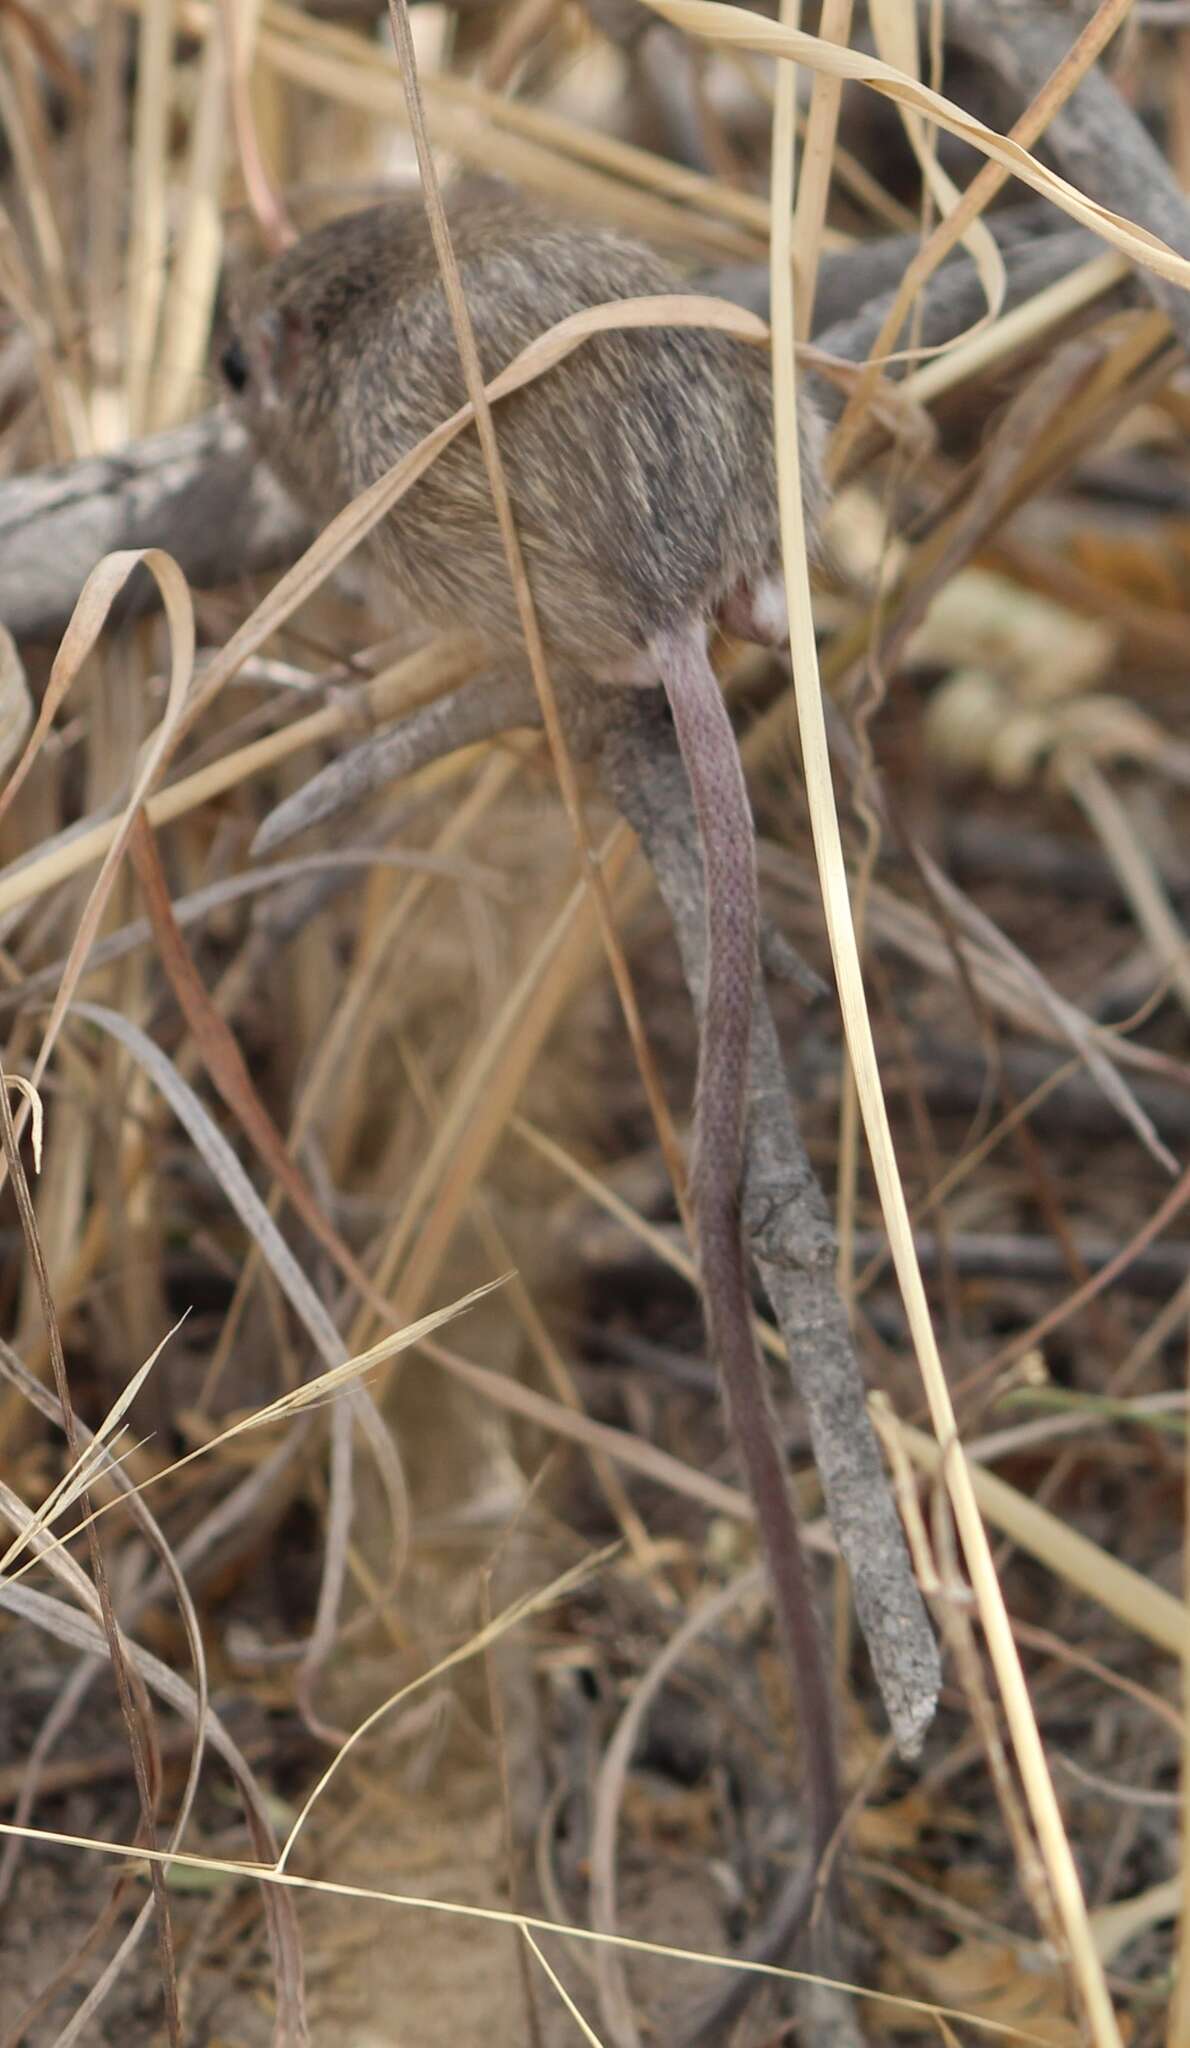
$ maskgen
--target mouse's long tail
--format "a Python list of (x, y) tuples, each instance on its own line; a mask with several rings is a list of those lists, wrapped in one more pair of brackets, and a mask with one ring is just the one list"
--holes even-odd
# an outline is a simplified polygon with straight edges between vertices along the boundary
[(702, 844), (708, 945), (698, 1070), (693, 1195), (705, 1313), (770, 1575), (802, 1733), (806, 1788), (816, 1862), (833, 1836), (840, 1812), (831, 1692), (780, 1436), (754, 1334), (740, 1214), (754, 988), (758, 959), (758, 893), (753, 823), (739, 753), (724, 699), (709, 660), (701, 628), (668, 635), (654, 643), (692, 793)]

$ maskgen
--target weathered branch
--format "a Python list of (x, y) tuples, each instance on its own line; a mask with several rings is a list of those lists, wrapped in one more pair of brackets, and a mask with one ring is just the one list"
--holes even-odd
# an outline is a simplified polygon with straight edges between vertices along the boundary
[(256, 835), (252, 850), (257, 857), (269, 853), (325, 818), (356, 806), (376, 790), (411, 774), (434, 759), (521, 726), (536, 727), (540, 722), (540, 705), (527, 672), (488, 671), (338, 757), (271, 812)]
[[(309, 536), (309, 527), (277, 483), (254, 461), (242, 429), (226, 415), (212, 411), (181, 427), (131, 443), (119, 453), (9, 479), (0, 486), (0, 617), (17, 640), (50, 640), (62, 632), (87, 576), (102, 556), (114, 550), (156, 546), (172, 553), (199, 587), (220, 585), (291, 561)], [(128, 608), (154, 601), (155, 586), (146, 575), (141, 592), (132, 587), (122, 603)]]
[[(743, 1208), (745, 1234), (786, 1344), (798, 1392), (804, 1400), (832, 1527), (851, 1575), (856, 1609), (896, 1741), (906, 1754), (916, 1750), (933, 1713), (939, 1679), (937, 1647), (915, 1582), (867, 1410), (865, 1388), (834, 1279), (836, 1246), (826, 1203), (797, 1131), (777, 1036), (763, 987), (758, 982), (752, 1042), (752, 1089)], [(693, 814), (672, 730), (653, 693), (618, 693), (606, 709), (600, 765), (604, 788), (643, 842), (675, 929), (688, 982), (701, 1009), (705, 941), (701, 865)]]
[[(866, 356), (883, 323), (907, 265), (920, 246), (920, 236), (906, 235), (875, 239), (846, 250), (824, 251), (814, 298), (814, 345), (845, 360), (859, 362)], [(1007, 312), (1099, 252), (1103, 245), (1090, 230), (1069, 228), (1048, 204), (1038, 201), (992, 214), (985, 220), (1005, 259)], [(986, 296), (973, 261), (960, 249), (944, 262), (917, 300), (922, 345), (936, 346), (962, 333), (986, 311)], [(719, 266), (699, 279), (700, 288), (733, 300), (768, 320), (770, 309), (770, 278), (766, 265)]]
[[(986, 294), (973, 264), (966, 258), (945, 265), (918, 300), (919, 322), (916, 337), (918, 347), (936, 348), (966, 332), (987, 310)], [(1006, 287), (1003, 311), (1010, 312), (1099, 254), (1103, 246), (1089, 230), (1074, 229), (1060, 232), (1014, 250), (1006, 268)], [(826, 353), (850, 362), (863, 362), (871, 351), (897, 294), (893, 289), (818, 334), (815, 345)], [(828, 418), (840, 410), (843, 397), (819, 378), (815, 391)], [(902, 374), (904, 366), (892, 365), (889, 373), (895, 378)], [(762, 312), (767, 316), (767, 279)]]
[[(1094, 68), (1048, 124), (1044, 141), (1066, 175), (1088, 195), (1158, 236), (1178, 253), (1190, 258), (1190, 208), (1164, 155), (1102, 69)], [(951, 0), (946, 13), (947, 37), (993, 70), (1024, 104), (1032, 100), (1068, 52), (1075, 32), (1069, 11), (1005, 0)], [(1139, 286), (1166, 312), (1178, 338), (1190, 348), (1190, 293), (1146, 268), (1136, 274)]]

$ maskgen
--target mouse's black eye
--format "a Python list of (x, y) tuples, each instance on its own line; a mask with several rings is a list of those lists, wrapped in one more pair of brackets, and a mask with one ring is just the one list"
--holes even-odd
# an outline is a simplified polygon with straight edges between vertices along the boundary
[(240, 341), (233, 337), (224, 349), (220, 358), (220, 367), (225, 380), (234, 392), (239, 393), (245, 389), (249, 380), (249, 365)]

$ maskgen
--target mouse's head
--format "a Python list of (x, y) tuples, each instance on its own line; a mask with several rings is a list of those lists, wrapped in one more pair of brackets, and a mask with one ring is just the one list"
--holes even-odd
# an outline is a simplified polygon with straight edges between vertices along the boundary
[(295, 308), (246, 305), (236, 308), (218, 359), (222, 382), (233, 403), (246, 414), (264, 416), (272, 412), (288, 411), (296, 399), (301, 375), (304, 339), (302, 318)]
[(353, 493), (343, 458), (343, 439), (356, 409), (353, 395), (358, 368), (384, 310), (400, 293), (404, 268), (399, 235), (386, 229), (395, 209), (379, 208), (329, 222), (301, 238), (272, 263), (229, 279), (227, 321), (217, 346), (218, 365), (226, 395), (269, 465), (313, 514), (325, 518)]
[(325, 516), (359, 487), (354, 472), (368, 464), (353, 458), (373, 434), (369, 421), (379, 383), (391, 387), (398, 308), (437, 268), (420, 198), (415, 192), (325, 223), (304, 236), (267, 267), (229, 280), (228, 321), (216, 353), (227, 396), (271, 467), (313, 512)]
[(230, 281), (226, 319), (215, 348), (222, 389), (270, 467), (310, 510), (325, 510), (325, 495), (336, 486), (337, 472), (329, 403), (299, 277), (285, 257), (268, 269)]

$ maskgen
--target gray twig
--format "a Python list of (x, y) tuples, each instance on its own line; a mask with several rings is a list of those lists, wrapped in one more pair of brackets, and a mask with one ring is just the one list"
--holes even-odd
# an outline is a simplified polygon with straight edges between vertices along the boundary
[[(1180, 254), (1190, 257), (1190, 209), (1161, 150), (1100, 67), (1094, 68), (1046, 126), (1045, 144), (1067, 175), (1083, 192), (1158, 236)], [(1069, 12), (1002, 0), (952, 0), (946, 15), (947, 37), (993, 70), (1024, 104), (1033, 99), (1070, 48), (1074, 33)], [(1165, 311), (1182, 345), (1190, 347), (1190, 293), (1146, 268), (1137, 272), (1138, 285)]]
[[(945, 265), (918, 298), (919, 318), (918, 346), (935, 348), (962, 334), (986, 312), (986, 293), (974, 265), (965, 258)], [(1014, 249), (1006, 266), (1005, 312), (1015, 309), (1095, 256), (1104, 246), (1089, 230), (1073, 229), (1047, 236), (1035, 245)], [(863, 305), (860, 310), (819, 333), (814, 344), (825, 353), (850, 362), (861, 362), (867, 357), (895, 300), (895, 289)], [(843, 398), (819, 378), (815, 392), (828, 416), (840, 410)], [(902, 373), (893, 365), (894, 378)]]
[[(849, 250), (824, 252), (815, 298), (814, 344), (824, 352), (854, 363), (864, 360), (881, 329), (909, 261), (920, 246), (920, 237), (907, 235), (867, 241)], [(1011, 310), (1097, 254), (1103, 245), (1090, 230), (1064, 227), (1046, 230), (1055, 217), (1053, 209), (1039, 202), (990, 216), (987, 221), (1005, 260), (1006, 287), (1004, 311)], [(936, 347), (961, 334), (986, 311), (986, 293), (973, 261), (960, 250), (946, 260), (916, 299), (921, 345)], [(770, 278), (767, 266), (739, 265), (719, 267), (699, 280), (700, 288), (739, 304), (768, 320), (770, 309)], [(826, 385), (818, 392), (824, 406), (837, 408), (841, 402)]]
[[(895, 1740), (904, 1754), (917, 1751), (934, 1710), (939, 1680), (937, 1647), (915, 1581), (867, 1409), (864, 1383), (834, 1280), (836, 1245), (827, 1207), (796, 1127), (778, 1039), (763, 988), (758, 985), (752, 1039), (752, 1089), (743, 1211), (745, 1234), (782, 1332), (798, 1391), (804, 1401), (832, 1527), (851, 1575), (856, 1608)], [(606, 791), (641, 839), (674, 925), (687, 981), (700, 1006), (704, 963), (702, 871), (690, 799), (671, 727), (651, 692), (601, 696), (603, 727), (600, 769)]]
[[(291, 561), (309, 536), (308, 525), (279, 486), (253, 458), (242, 429), (224, 413), (214, 410), (182, 426), (129, 444), (118, 453), (8, 479), (0, 487), (0, 617), (17, 640), (50, 640), (63, 630), (88, 574), (103, 555), (114, 550), (154, 546), (166, 549), (182, 563), (190, 580), (203, 587), (225, 583)], [(147, 576), (124, 596), (125, 615), (155, 601), (155, 586)]]
[(266, 855), (324, 818), (359, 804), (369, 795), (449, 753), (519, 727), (539, 727), (542, 713), (528, 672), (488, 671), (441, 699), (411, 714), (381, 735), (374, 735), (331, 763), (269, 814), (255, 837), (253, 853)]

